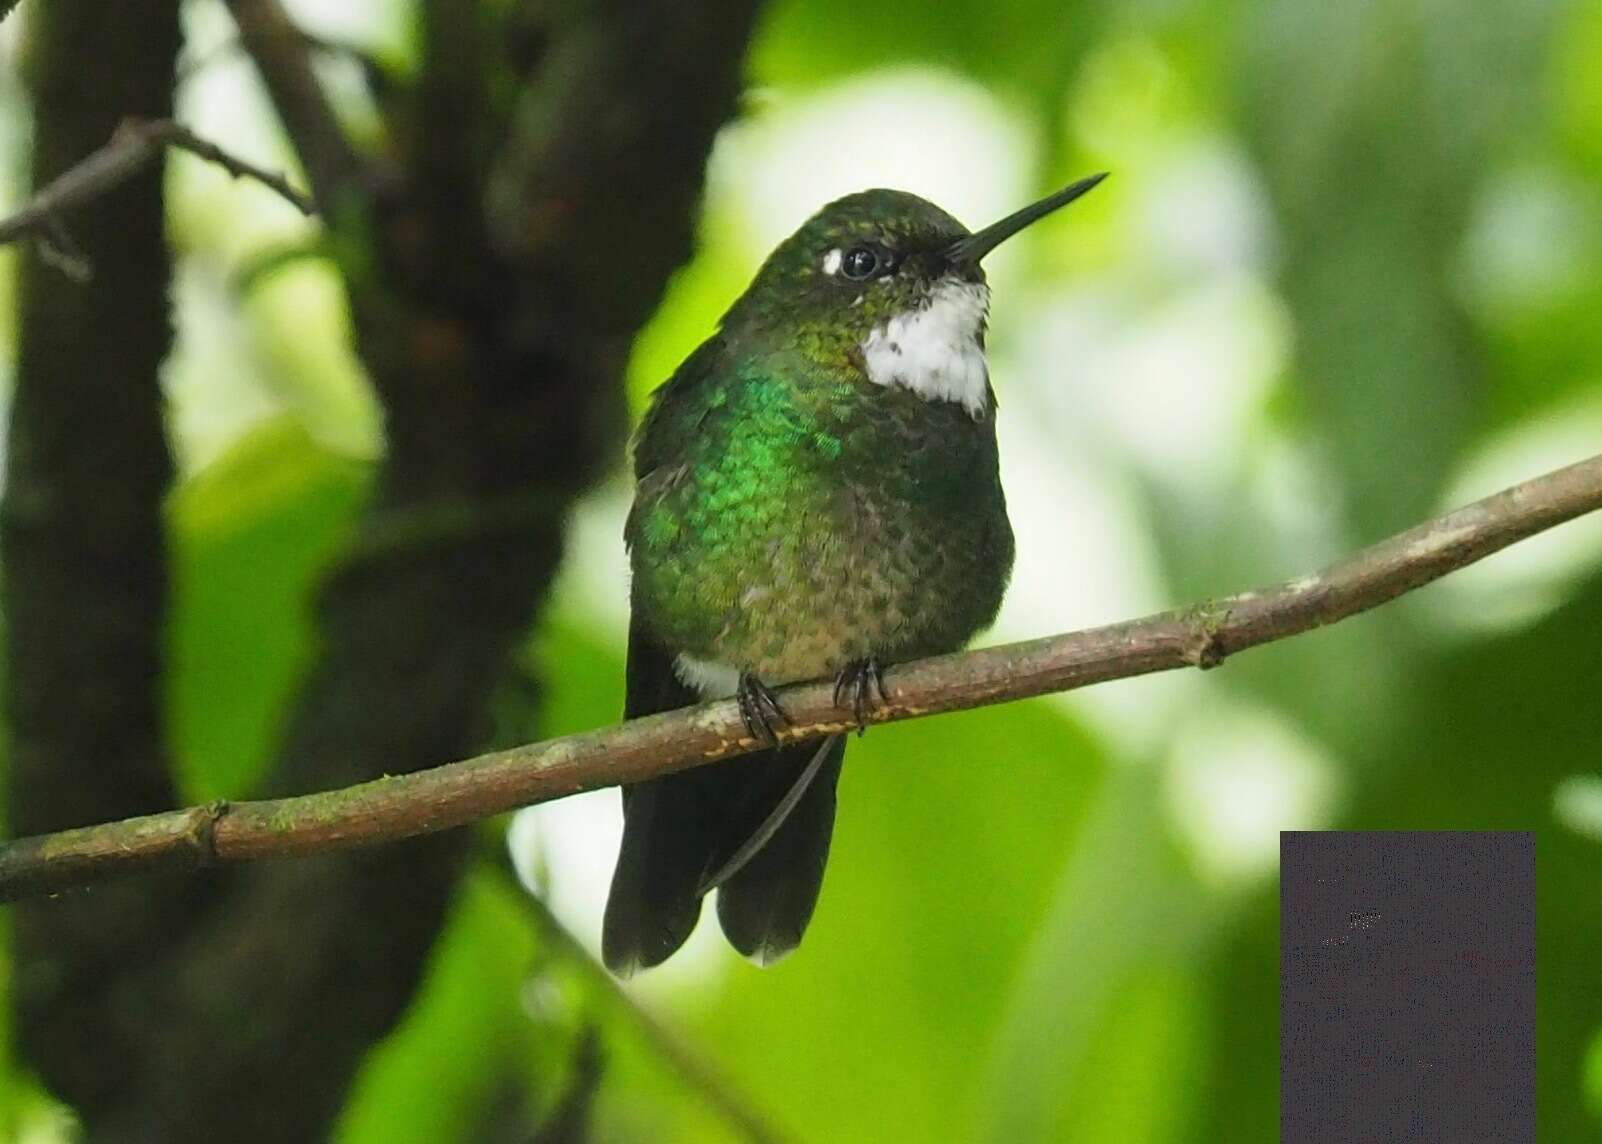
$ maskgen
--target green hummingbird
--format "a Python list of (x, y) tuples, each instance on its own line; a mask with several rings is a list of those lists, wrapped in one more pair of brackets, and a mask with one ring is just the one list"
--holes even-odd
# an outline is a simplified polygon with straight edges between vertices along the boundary
[(656, 392), (635, 440), (635, 498), (625, 529), (632, 573), (625, 715), (630, 718), (733, 695), (764, 752), (624, 787), (625, 830), (603, 923), (603, 960), (619, 975), (658, 964), (680, 947), (696, 925), (704, 895), (715, 888), (721, 929), (737, 951), (765, 965), (796, 947), (815, 909), (830, 842), (845, 736), (780, 747), (774, 731), (787, 720), (770, 686), (833, 675), (836, 701), (862, 725), (868, 704), (884, 698), (880, 664), (956, 650), (995, 619), (1010, 575), (1015, 548), (998, 470), (994, 396), (983, 349), (990, 291), (980, 261), (1002, 241), (1094, 188), (1104, 173), (1074, 183), (973, 234), (940, 207), (907, 192), (877, 188), (832, 201), (777, 247), (711, 335)]

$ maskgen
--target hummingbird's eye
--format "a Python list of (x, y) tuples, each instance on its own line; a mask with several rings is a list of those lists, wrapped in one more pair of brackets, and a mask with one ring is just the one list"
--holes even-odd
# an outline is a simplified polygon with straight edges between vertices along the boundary
[(846, 278), (857, 281), (869, 279), (881, 270), (888, 262), (873, 247), (862, 245), (852, 248), (844, 254), (841, 267)]

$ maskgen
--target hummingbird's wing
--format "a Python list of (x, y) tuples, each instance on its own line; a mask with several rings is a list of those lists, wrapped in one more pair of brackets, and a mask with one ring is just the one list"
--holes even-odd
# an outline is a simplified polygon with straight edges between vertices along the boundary
[[(769, 962), (798, 944), (816, 903), (832, 832), (835, 790), (844, 751), (842, 736), (823, 742), (775, 749), (623, 788), (625, 831), (603, 923), (603, 956), (608, 967), (621, 974), (657, 964), (672, 954), (693, 931), (705, 892), (717, 887), (722, 925), (732, 944), (745, 955)], [(732, 372), (722, 337), (705, 341), (656, 392), (635, 442), (636, 503), (625, 533), (633, 543), (637, 514), (683, 473), (685, 443), (705, 439), (710, 418), (730, 415), (719, 392)], [(702, 698), (673, 671), (674, 651), (656, 642), (636, 606), (629, 634), (626, 716), (634, 717), (695, 704)]]
[[(702, 896), (719, 881), (719, 916), (731, 945), (766, 964), (797, 945), (815, 907), (832, 831), (836, 787), (845, 741), (839, 735), (822, 743), (784, 747), (624, 787), (624, 837), (603, 921), (603, 957), (608, 967), (622, 975), (661, 963), (685, 942), (698, 920)], [(695, 704), (701, 698), (675, 676), (671, 655), (655, 643), (637, 620), (631, 624), (628, 657), (626, 714), (629, 718)], [(788, 814), (774, 814), (786, 800), (792, 803)]]

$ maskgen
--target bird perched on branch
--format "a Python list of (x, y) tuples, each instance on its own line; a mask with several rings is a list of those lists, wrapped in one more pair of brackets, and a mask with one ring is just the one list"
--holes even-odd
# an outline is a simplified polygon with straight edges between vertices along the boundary
[(625, 833), (604, 918), (605, 964), (622, 975), (658, 964), (683, 944), (698, 921), (702, 897), (715, 888), (722, 931), (740, 953), (766, 964), (797, 946), (815, 908), (829, 847), (845, 738), (779, 746), (776, 734), (787, 720), (770, 687), (833, 674), (836, 701), (862, 722), (868, 706), (884, 698), (879, 664), (956, 650), (995, 618), (1010, 574), (1015, 549), (998, 472), (994, 398), (983, 349), (989, 294), (981, 261), (997, 244), (1096, 186), (1101, 174), (1075, 183), (975, 233), (917, 195), (882, 189), (853, 194), (827, 205), (774, 251), (710, 337), (658, 389), (635, 442), (635, 501), (625, 529), (633, 573), (625, 713), (629, 718), (735, 695), (748, 729), (768, 750), (624, 788)]

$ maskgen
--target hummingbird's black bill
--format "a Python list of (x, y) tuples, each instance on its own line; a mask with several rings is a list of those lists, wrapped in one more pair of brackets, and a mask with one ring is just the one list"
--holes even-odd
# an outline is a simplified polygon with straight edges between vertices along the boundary
[(1002, 242), (1040, 219), (1073, 201), (1091, 190), (1108, 176), (1106, 171), (1079, 180), (1060, 190), (1025, 207), (977, 232), (953, 242), (945, 251), (945, 257), (953, 265), (974, 265)]

